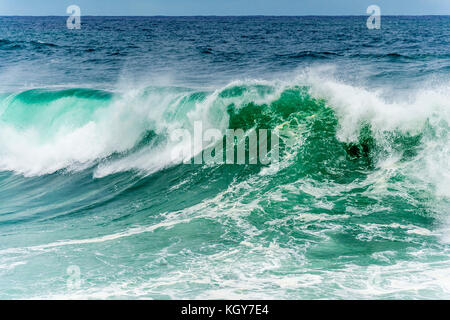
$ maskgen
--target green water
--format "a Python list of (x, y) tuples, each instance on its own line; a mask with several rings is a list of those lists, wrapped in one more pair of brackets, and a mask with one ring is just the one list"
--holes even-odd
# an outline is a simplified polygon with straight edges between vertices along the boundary
[[(295, 83), (269, 82), (233, 83), (214, 91), (200, 91), (179, 87), (149, 87), (132, 94), (83, 89), (59, 90), (34, 90), (3, 96), (0, 135), (1, 240), (0, 249), (0, 284), (2, 298), (32, 297), (117, 298), (410, 298), (446, 297), (448, 292), (447, 276), (450, 265), (445, 233), (447, 200), (446, 168), (448, 149), (448, 126), (440, 96), (435, 92), (430, 110), (403, 115), (406, 105), (386, 102), (369, 91), (329, 80), (306, 83), (299, 80)], [(168, 138), (175, 127), (191, 130), (193, 121), (202, 121), (207, 127), (241, 129), (248, 132), (262, 128), (280, 130), (280, 161), (267, 165), (199, 165), (172, 162), (168, 152), (180, 146)], [(78, 286), (67, 285), (73, 277), (70, 266), (80, 269)], [(352, 107), (367, 100), (367, 112), (354, 113)]]

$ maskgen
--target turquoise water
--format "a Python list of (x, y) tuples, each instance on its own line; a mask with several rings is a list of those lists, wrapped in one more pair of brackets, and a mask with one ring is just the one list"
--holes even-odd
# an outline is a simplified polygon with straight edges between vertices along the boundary
[[(365, 17), (115, 18), (86, 17), (80, 30), (65, 30), (65, 17), (0, 17), (0, 298), (98, 298), (209, 299), (213, 298), (338, 299), (441, 299), (450, 297), (449, 195), (450, 187), (449, 17), (384, 17), (381, 30), (366, 30)], [(248, 133), (260, 129), (280, 130), (280, 162), (270, 164), (187, 164), (170, 156), (185, 145), (169, 137), (177, 128), (192, 131), (194, 122), (201, 121), (206, 128), (243, 129)]]

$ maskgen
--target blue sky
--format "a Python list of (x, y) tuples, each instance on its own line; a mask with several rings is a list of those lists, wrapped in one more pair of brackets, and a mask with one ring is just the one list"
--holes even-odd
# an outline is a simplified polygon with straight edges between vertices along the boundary
[(372, 4), (380, 6), (382, 14), (405, 15), (422, 15), (435, 14), (450, 15), (450, 0), (68, 0), (0, 0), (0, 15), (66, 15), (66, 7), (72, 4), (78, 5), (81, 9), (82, 15), (221, 15), (365, 15), (367, 7)]

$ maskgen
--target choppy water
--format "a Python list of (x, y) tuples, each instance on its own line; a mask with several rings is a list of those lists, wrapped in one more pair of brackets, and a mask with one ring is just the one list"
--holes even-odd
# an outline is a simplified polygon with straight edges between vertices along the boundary
[[(288, 17), (82, 18), (82, 30), (67, 30), (65, 17), (0, 17), (0, 298), (277, 298), (298, 299), (337, 298), (450, 298), (449, 198), (450, 194), (450, 17), (382, 17), (382, 30), (367, 30), (365, 17)], [(279, 128), (296, 143), (280, 147), (280, 165), (198, 165), (173, 162), (169, 154), (182, 146), (168, 138), (175, 129), (191, 129), (195, 120), (215, 129), (240, 128), (247, 130)], [(79, 269), (81, 283), (73, 281)]]

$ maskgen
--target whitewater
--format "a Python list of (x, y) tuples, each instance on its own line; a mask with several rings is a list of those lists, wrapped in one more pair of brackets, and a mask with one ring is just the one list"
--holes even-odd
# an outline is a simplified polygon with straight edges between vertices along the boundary
[[(450, 244), (449, 231), (450, 187), (450, 62), (448, 17), (386, 17), (382, 30), (366, 30), (364, 17), (156, 17), (138, 18), (88, 17), (81, 32), (64, 29), (64, 17), (0, 17), (0, 298), (31, 298), (270, 299), (441, 299), (450, 297)], [(198, 164), (185, 158), (187, 144), (171, 137), (178, 129), (193, 133), (197, 122), (224, 135), (228, 129), (242, 129), (247, 135), (263, 128), (280, 134), (279, 161), (275, 164)]]

